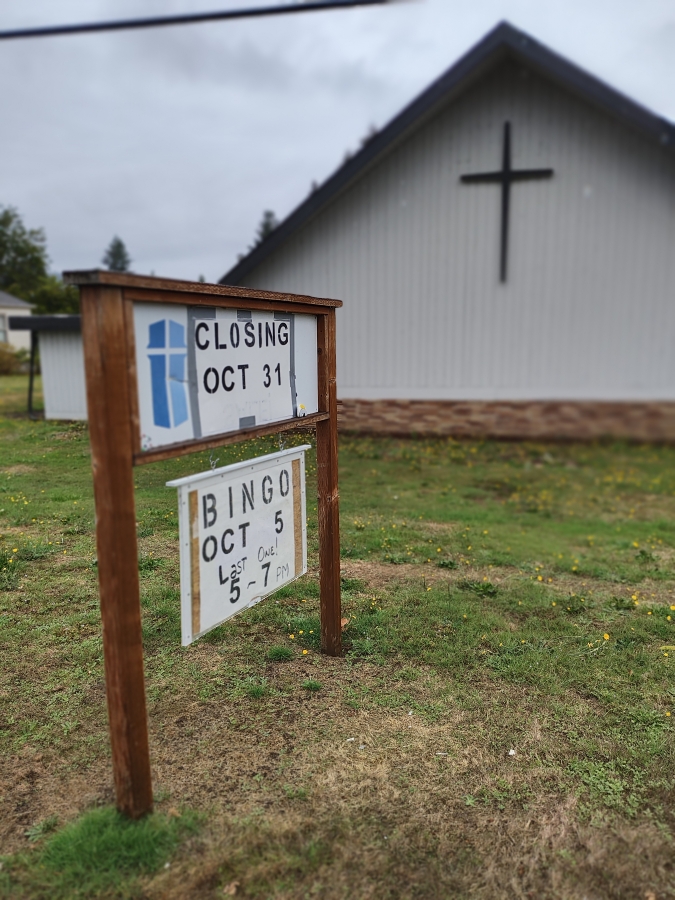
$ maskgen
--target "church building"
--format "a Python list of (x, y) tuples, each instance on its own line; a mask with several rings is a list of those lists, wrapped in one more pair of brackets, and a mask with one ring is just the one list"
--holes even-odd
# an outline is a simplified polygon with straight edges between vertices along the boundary
[(503, 22), (374, 136), (221, 279), (224, 283), (343, 299), (338, 316), (338, 390), (342, 429), (376, 433), (548, 438), (585, 438), (609, 435), (675, 441), (675, 126), (634, 102), (508, 24)]

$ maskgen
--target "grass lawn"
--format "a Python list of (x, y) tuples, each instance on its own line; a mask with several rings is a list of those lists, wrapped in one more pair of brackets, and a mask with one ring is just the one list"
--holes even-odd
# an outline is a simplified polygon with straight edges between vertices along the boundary
[[(318, 653), (319, 632), (314, 458), (308, 458), (310, 574), (185, 650), (180, 647), (176, 496), (164, 481), (209, 467), (209, 453), (137, 468), (137, 512), (151, 749), (157, 812), (138, 826), (125, 823), (114, 814), (102, 664), (89, 446), (86, 425), (29, 421), (25, 416), (25, 378), (0, 378), (0, 837), (2, 897), (287, 898), (626, 898), (674, 897), (675, 749), (671, 712), (675, 714), (675, 448), (618, 444), (580, 445), (341, 438), (340, 450), (345, 657), (331, 660)], [(274, 439), (216, 451), (219, 465), (275, 449)]]

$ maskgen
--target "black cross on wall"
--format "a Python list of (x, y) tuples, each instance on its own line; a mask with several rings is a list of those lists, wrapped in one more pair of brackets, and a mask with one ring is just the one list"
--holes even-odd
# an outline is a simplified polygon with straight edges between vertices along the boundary
[(500, 249), (500, 280), (503, 284), (507, 279), (508, 236), (509, 224), (510, 191), (512, 182), (549, 178), (553, 175), (553, 169), (548, 168), (515, 170), (511, 168), (511, 129), (510, 122), (506, 121), (504, 125), (502, 163), (501, 171), (461, 175), (462, 183), (496, 183), (501, 185), (501, 226)]

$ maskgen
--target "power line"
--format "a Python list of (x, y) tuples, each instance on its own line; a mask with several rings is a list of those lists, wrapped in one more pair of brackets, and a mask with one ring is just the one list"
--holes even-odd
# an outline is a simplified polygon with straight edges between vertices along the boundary
[(266, 16), (362, 6), (383, 5), (392, 0), (312, 0), (308, 2), (244, 9), (175, 15), (169, 16), (49, 26), (0, 31), (0, 40), (58, 36), (86, 33), (137, 29), (207, 22), (212, 21)]

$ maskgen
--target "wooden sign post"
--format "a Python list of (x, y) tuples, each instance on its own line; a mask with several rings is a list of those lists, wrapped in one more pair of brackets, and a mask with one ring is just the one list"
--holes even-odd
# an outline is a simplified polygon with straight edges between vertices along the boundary
[(106, 686), (117, 809), (135, 819), (153, 809), (145, 694), (133, 466), (310, 425), (316, 426), (322, 652), (335, 656), (341, 653), (341, 620), (337, 435), (335, 312), (341, 301), (95, 270), (64, 273), (66, 283), (79, 285), (96, 512), (96, 533)]

